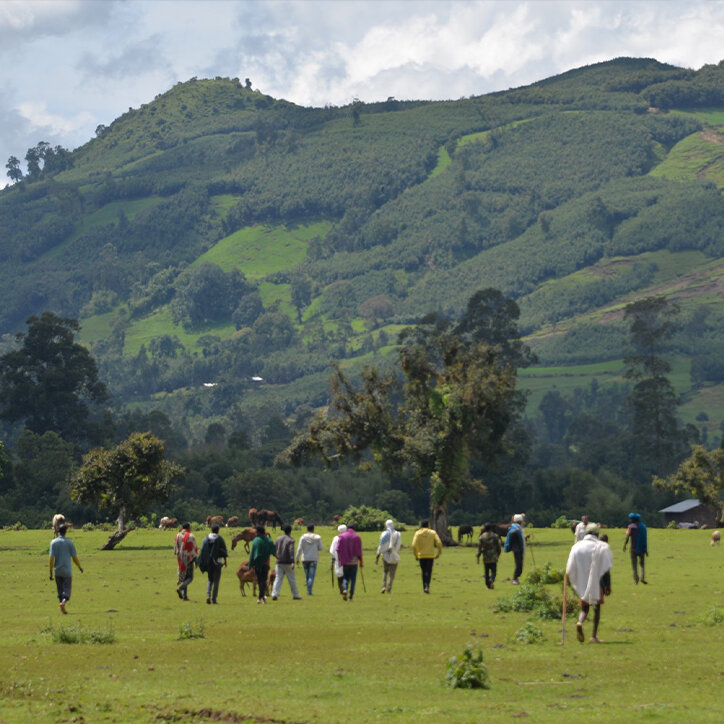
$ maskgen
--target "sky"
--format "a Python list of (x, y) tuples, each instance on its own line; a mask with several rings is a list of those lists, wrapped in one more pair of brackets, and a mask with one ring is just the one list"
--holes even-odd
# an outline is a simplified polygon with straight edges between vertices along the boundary
[(137, 108), (180, 81), (195, 77), (248, 77), (256, 90), (303, 105), (344, 105), (356, 98), (369, 102), (394, 97), (398, 99), (453, 99), (521, 86), (580, 66), (622, 56), (646, 57), (692, 69), (724, 59), (724, 0), (538, 0), (526, 2), (515, 0), (159, 0), (0, 0), (0, 187), (6, 183), (5, 163), (12, 154), (22, 161), (28, 148), (42, 141), (72, 149), (91, 139), (98, 124), (107, 125), (130, 107)]

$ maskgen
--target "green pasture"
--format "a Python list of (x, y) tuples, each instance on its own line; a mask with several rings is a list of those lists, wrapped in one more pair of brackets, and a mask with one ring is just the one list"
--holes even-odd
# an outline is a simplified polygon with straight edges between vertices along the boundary
[(320, 221), (316, 223), (284, 226), (258, 225), (243, 228), (222, 239), (196, 260), (194, 265), (205, 261), (216, 264), (227, 272), (234, 268), (238, 268), (250, 279), (259, 279), (275, 272), (291, 269), (305, 260), (309, 241), (318, 236), (324, 237), (331, 227), (331, 223), (327, 221)]
[(690, 180), (701, 179), (711, 181), (721, 188), (724, 184), (724, 149), (719, 141), (712, 140), (717, 137), (713, 130), (695, 133), (685, 138), (676, 144), (667, 155), (666, 159), (659, 164), (648, 174), (653, 177), (677, 180)]
[[(112, 553), (98, 550), (108, 533), (75, 531), (73, 535), (85, 573), (76, 572), (68, 616), (61, 616), (47, 570), (48, 531), (0, 532), (0, 558), (5, 586), (0, 718), (3, 722), (83, 721), (88, 722), (232, 721), (313, 722), (503, 722), (520, 717), (532, 722), (675, 722), (693, 718), (700, 722), (719, 722), (722, 624), (708, 626), (704, 618), (723, 600), (724, 549), (709, 547), (709, 531), (650, 530), (647, 586), (633, 584), (621, 529), (608, 530), (614, 555), (613, 594), (604, 604), (599, 644), (578, 644), (570, 616), (563, 645), (560, 622), (533, 620), (546, 636), (542, 644), (516, 644), (513, 634), (528, 621), (527, 613), (493, 613), (493, 602), (516, 592), (508, 581), (514, 563), (503, 554), (495, 591), (485, 589), (472, 547), (446, 549), (434, 568), (431, 595), (422, 594), (419, 570), (409, 550), (413, 530), (403, 532), (404, 549), (392, 595), (380, 595), (381, 568), (373, 563), (377, 533), (364, 533), (366, 593), (359, 578), (354, 602), (343, 602), (331, 583), (327, 554), (323, 555), (313, 595), (293, 602), (286, 581), (279, 600), (264, 606), (240, 595), (233, 570), (246, 558), (242, 548), (233, 552), (222, 579), (218, 606), (205, 605), (205, 583), (200, 572), (190, 588), (191, 602), (180, 602), (174, 591), (176, 573), (171, 531), (137, 530)], [(446, 662), (469, 642), (482, 649), (492, 682), (490, 690), (450, 690), (443, 686)], [(534, 529), (525, 564), (563, 568), (572, 541), (569, 530)], [(62, 627), (115, 634), (114, 644), (54, 644), (50, 633)], [(203, 638), (179, 639), (180, 630), (204, 633)], [(325, 548), (330, 543), (332, 528), (320, 528)], [(560, 596), (560, 583), (550, 589)]]

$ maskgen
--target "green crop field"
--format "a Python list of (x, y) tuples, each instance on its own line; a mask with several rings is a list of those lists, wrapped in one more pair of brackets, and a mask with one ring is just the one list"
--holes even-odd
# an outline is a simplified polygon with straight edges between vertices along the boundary
[[(68, 616), (61, 616), (47, 570), (48, 531), (0, 531), (0, 563), (5, 583), (3, 649), (0, 682), (0, 719), (4, 722), (132, 722), (192, 721), (269, 722), (503, 722), (520, 717), (532, 722), (584, 721), (589, 722), (719, 722), (724, 549), (709, 547), (709, 531), (649, 530), (648, 586), (633, 585), (621, 529), (608, 530), (614, 556), (613, 593), (603, 607), (600, 645), (576, 642), (571, 616), (564, 645), (559, 621), (532, 620), (546, 635), (540, 644), (517, 643), (513, 635), (528, 621), (527, 613), (494, 613), (491, 605), (517, 590), (507, 582), (513, 563), (503, 554), (495, 591), (485, 589), (472, 547), (446, 549), (435, 565), (430, 596), (422, 594), (419, 571), (409, 551), (412, 530), (403, 532), (403, 550), (393, 595), (380, 595), (381, 568), (374, 565), (375, 533), (364, 533), (366, 593), (360, 579), (354, 602), (343, 602), (332, 586), (325, 553), (312, 596), (293, 602), (286, 582), (279, 600), (261, 607), (252, 597), (242, 598), (233, 572), (245, 557), (242, 548), (233, 552), (222, 578), (218, 607), (205, 605), (205, 585), (198, 571), (187, 603), (176, 598), (172, 532), (136, 530), (112, 553), (98, 550), (108, 533), (75, 531), (73, 535), (85, 573), (76, 572)], [(446, 663), (468, 643), (482, 649), (492, 684), (488, 690), (451, 690), (444, 686)], [(563, 567), (572, 541), (569, 530), (533, 529), (526, 565)], [(51, 640), (60, 629), (114, 634), (111, 644), (62, 644)], [(202, 634), (204, 638), (180, 639), (180, 630)], [(328, 547), (331, 528), (318, 529)], [(550, 590), (560, 596), (560, 583)]]

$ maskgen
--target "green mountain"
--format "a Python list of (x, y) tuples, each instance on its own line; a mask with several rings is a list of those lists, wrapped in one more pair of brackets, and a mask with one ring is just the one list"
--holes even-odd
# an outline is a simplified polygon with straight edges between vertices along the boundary
[(694, 72), (646, 59), (623, 58), (575, 70), (522, 88), (455, 101), (359, 103), (344, 107), (304, 108), (245, 87), (237, 79), (189, 80), (96, 130), (96, 137), (72, 152), (39, 144), (31, 173), (0, 193), (0, 333), (5, 350), (28, 316), (46, 310), (81, 319), (82, 333), (117, 400), (160, 407), (184, 422), (190, 438), (201, 439), (208, 422), (273, 411), (300, 418), (326, 400), (329, 359), (351, 366), (389, 353), (399, 329), (432, 309), (457, 316), (475, 290), (492, 286), (515, 298), (521, 309), (521, 329), (541, 361), (523, 374), (533, 407), (552, 386), (567, 392), (595, 377), (605, 383), (619, 381), (624, 340), (623, 307), (635, 298), (662, 293), (679, 301), (681, 329), (669, 351), (675, 361), (674, 383), (685, 398), (683, 418), (707, 417), (713, 433), (724, 415), (724, 364), (721, 360), (724, 298), (724, 62)]

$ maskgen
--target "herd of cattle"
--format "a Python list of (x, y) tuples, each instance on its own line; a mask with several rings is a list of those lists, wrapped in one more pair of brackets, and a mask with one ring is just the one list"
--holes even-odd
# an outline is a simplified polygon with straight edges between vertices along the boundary
[[(263, 526), (263, 527), (270, 526), (274, 529), (278, 526), (283, 527), (283, 520), (277, 511), (271, 510), (251, 508), (248, 513), (249, 520), (252, 527)], [(209, 528), (214, 525), (230, 527), (235, 527), (239, 525), (240, 518), (237, 516), (232, 516), (225, 520), (223, 516), (219, 515), (215, 515), (206, 517), (205, 523)], [(175, 518), (164, 516), (159, 521), (159, 529), (165, 530), (179, 526), (179, 520)], [(301, 525), (304, 520), (296, 518), (295, 523)]]

